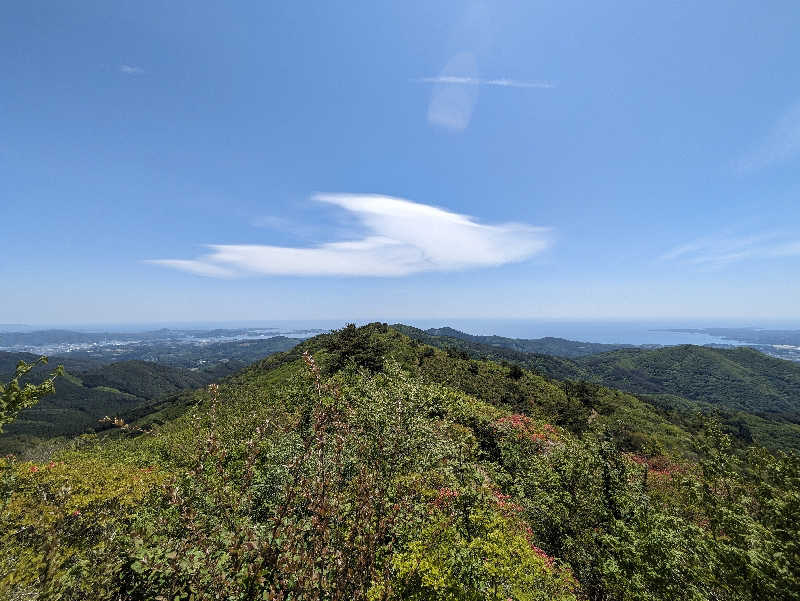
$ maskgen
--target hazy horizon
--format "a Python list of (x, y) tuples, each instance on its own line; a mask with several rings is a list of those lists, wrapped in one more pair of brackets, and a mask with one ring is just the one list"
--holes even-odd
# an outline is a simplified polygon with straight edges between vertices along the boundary
[(391, 323), (403, 323), (408, 325), (423, 324), (416, 327), (456, 327), (451, 324), (548, 324), (556, 327), (582, 324), (591, 325), (636, 325), (645, 327), (698, 328), (800, 329), (800, 320), (768, 320), (704, 318), (661, 318), (639, 319), (550, 318), (468, 317), (412, 317), (406, 316), (389, 319), (377, 317), (371, 318), (350, 317), (346, 318), (268, 319), (208, 320), (175, 320), (128, 322), (51, 322), (29, 323), (0, 323), (0, 333), (5, 328), (48, 329), (75, 329), (79, 331), (90, 331), (94, 328), (110, 331), (117, 326), (122, 331), (134, 332), (152, 329), (213, 329), (262, 328), (267, 329), (298, 328), (320, 329), (327, 325), (339, 327), (348, 323), (364, 324), (374, 322)]

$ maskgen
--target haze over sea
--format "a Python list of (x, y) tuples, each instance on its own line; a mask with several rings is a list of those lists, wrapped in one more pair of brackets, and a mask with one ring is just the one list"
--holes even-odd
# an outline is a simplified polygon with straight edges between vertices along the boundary
[[(496, 335), (514, 338), (529, 338), (556, 337), (579, 341), (612, 344), (653, 345), (708, 344), (722, 344), (735, 345), (744, 343), (702, 333), (669, 331), (677, 329), (700, 329), (713, 327), (771, 329), (800, 329), (800, 321), (762, 321), (758, 322), (701, 320), (605, 321), (581, 320), (469, 318), (381, 318), (388, 323), (403, 323), (423, 329), (449, 327), (474, 335)], [(275, 334), (308, 335), (341, 327), (351, 321), (361, 325), (378, 319), (343, 318), (339, 319), (283, 320), (253, 320), (214, 322), (169, 322), (78, 324), (48, 324), (15, 326), (7, 330), (27, 330), (62, 329), (86, 332), (135, 332), (150, 331), (164, 328), (176, 330), (254, 328), (272, 330)]]

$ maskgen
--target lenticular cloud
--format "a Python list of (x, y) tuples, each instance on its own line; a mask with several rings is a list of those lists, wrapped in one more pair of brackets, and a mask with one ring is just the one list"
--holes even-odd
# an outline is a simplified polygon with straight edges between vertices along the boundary
[(395, 197), (365, 194), (317, 194), (313, 200), (337, 206), (354, 215), (366, 229), (363, 237), (350, 241), (325, 243), (311, 247), (288, 247), (265, 245), (209, 245), (210, 253), (195, 259), (158, 259), (149, 262), (210, 277), (231, 277), (243, 275), (354, 276), (403, 276), (424, 272), (443, 272), (495, 266), (524, 260), (546, 249), (550, 243), (550, 229), (519, 224), (483, 225), (464, 215)]

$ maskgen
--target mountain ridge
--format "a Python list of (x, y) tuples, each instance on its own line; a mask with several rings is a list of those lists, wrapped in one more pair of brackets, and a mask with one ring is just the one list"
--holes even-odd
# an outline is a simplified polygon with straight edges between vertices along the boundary
[[(204, 390), (184, 391), (182, 401), (132, 424), (116, 419), (120, 429), (74, 440), (25, 458), (0, 458), (0, 489), (10, 498), (0, 515), (0, 568), (43, 598), (265, 598), (389, 600), (480, 599), (524, 601), (630, 599), (789, 601), (800, 586), (797, 564), (797, 492), (800, 481), (799, 457), (738, 444), (711, 419), (677, 423), (634, 395), (591, 383), (553, 380), (512, 363), (481, 360), (418, 342), (383, 323), (346, 327), (250, 365)], [(48, 579), (39, 578), (41, 562), (47, 561)]]

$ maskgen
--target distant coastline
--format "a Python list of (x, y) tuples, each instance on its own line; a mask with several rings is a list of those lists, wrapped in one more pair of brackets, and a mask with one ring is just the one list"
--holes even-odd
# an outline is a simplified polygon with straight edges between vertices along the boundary
[[(688, 327), (684, 324), (638, 321), (575, 321), (508, 319), (426, 319), (385, 320), (389, 323), (402, 323), (423, 329), (450, 327), (469, 334), (486, 336), (495, 335), (520, 339), (536, 339), (549, 337), (591, 343), (656, 347), (688, 344), (721, 347), (750, 346), (775, 357), (800, 361), (800, 330), (784, 329), (764, 329), (748, 327)], [(201, 345), (284, 336), (301, 339), (342, 327), (348, 320), (287, 320), (167, 324), (106, 324), (102, 326), (68, 326), (55, 329), (34, 328), (30, 326), (0, 326), (0, 350), (17, 351), (56, 355), (95, 348), (160, 344), (181, 345)], [(368, 320), (353, 320), (360, 325)]]

